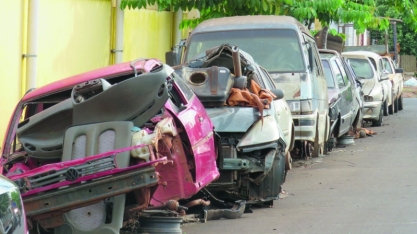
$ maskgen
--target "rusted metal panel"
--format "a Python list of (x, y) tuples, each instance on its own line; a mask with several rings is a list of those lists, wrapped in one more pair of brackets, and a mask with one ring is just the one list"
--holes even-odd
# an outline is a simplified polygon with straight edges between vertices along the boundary
[(417, 66), (416, 68), (417, 61), (415, 56), (409, 55), (401, 55), (400, 58), (400, 67), (402, 67), (403, 68), (405, 72), (416, 72), (417, 70)]

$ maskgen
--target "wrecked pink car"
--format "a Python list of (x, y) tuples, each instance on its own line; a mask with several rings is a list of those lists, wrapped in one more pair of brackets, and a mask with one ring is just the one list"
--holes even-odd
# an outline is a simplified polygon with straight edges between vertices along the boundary
[[(142, 59), (135, 61), (111, 66), (61, 80), (27, 93), (18, 104), (10, 121), (2, 153), (2, 173), (17, 184), (21, 192), (31, 233), (119, 233), (124, 221), (151, 206), (160, 206), (177, 200), (189, 198), (194, 195), (208, 184), (219, 177), (216, 161), (213, 126), (202, 104), (194, 94), (174, 72), (172, 68), (154, 59)], [(177, 202), (172, 210), (179, 208)]]

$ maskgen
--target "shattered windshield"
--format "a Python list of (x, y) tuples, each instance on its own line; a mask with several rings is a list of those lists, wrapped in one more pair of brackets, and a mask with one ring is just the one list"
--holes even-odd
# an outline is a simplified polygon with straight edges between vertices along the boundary
[(265, 68), (269, 72), (301, 72), (305, 70), (305, 67), (298, 38), (295, 31), (287, 29), (281, 29), (277, 30), (250, 30), (228, 31), (222, 31), (196, 34), (191, 37), (189, 46), (185, 55), (185, 60), (188, 61), (201, 56), (208, 49), (227, 43), (232, 45), (236, 45), (241, 49), (250, 54), (258, 64)]
[(372, 79), (374, 75), (371, 65), (366, 59), (348, 58), (348, 60), (357, 77), (361, 77), (367, 79)]

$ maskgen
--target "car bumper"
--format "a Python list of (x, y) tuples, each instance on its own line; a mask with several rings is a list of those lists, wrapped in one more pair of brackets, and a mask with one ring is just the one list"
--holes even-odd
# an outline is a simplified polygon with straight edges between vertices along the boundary
[(50, 191), (40, 194), (29, 196), (23, 199), (27, 217), (35, 216), (43, 216), (49, 213), (64, 212), (95, 203), (106, 198), (113, 197), (122, 194), (141, 188), (153, 186), (157, 184), (157, 177), (155, 167), (149, 166), (150, 167), (129, 171), (108, 177), (61, 189)]
[(293, 115), (294, 127), (295, 133), (294, 131), (295, 138), (293, 139), (297, 140), (301, 140), (304, 141), (304, 140), (313, 142), (315, 138), (317, 126), (316, 125), (317, 114), (313, 114), (309, 115)]
[(382, 107), (382, 101), (376, 101), (372, 102), (364, 102), (364, 105), (363, 110), (364, 114), (363, 119), (366, 120), (377, 120), (379, 119), (380, 111)]

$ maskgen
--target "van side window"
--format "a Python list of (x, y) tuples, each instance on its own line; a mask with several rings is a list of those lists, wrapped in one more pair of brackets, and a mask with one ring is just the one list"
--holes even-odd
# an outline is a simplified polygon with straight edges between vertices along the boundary
[(304, 36), (304, 38), (307, 43), (307, 48), (311, 47), (312, 48), (313, 56), (313, 70), (316, 74), (316, 76), (324, 79), (324, 72), (322, 66), (320, 57), (318, 52), (317, 47), (313, 39), (309, 38), (311, 37)]

